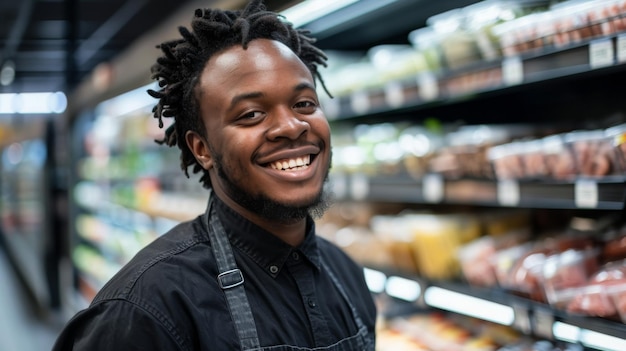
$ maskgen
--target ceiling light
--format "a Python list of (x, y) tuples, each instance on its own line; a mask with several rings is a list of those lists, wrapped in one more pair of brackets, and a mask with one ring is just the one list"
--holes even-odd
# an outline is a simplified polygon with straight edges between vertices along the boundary
[(330, 2), (326, 0), (305, 0), (281, 12), (281, 14), (285, 17), (287, 21), (291, 22), (293, 26), (297, 28), (347, 6), (360, 0), (337, 0)]
[(64, 112), (67, 106), (67, 100), (66, 95), (62, 92), (43, 92), (41, 93), (30, 93), (8, 94), (0, 94), (0, 114), (59, 114)]

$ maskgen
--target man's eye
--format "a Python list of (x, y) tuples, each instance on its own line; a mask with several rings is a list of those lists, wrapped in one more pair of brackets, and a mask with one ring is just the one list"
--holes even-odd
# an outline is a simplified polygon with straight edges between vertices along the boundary
[(260, 116), (261, 116), (261, 112), (257, 111), (251, 111), (240, 116), (239, 119), (241, 120), (250, 119), (254, 119)]
[(294, 108), (299, 109), (315, 109), (317, 106), (314, 102), (310, 101), (303, 101), (296, 103), (294, 106)]

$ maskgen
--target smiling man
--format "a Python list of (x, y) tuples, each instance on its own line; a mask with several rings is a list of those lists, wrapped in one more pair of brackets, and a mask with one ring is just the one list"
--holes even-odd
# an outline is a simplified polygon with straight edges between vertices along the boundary
[(325, 64), (326, 58), (305, 33), (297, 30), (275, 13), (266, 11), (261, 1), (252, 1), (244, 10), (231, 12), (214, 9), (197, 10), (189, 29), (181, 28), (182, 39), (162, 43), (163, 55), (152, 68), (153, 78), (159, 81), (160, 91), (149, 91), (158, 101), (153, 113), (162, 125), (162, 118), (174, 118), (174, 123), (166, 131), (163, 143), (181, 149), (181, 168), (187, 175), (189, 167), (202, 174), (201, 181), (209, 195), (206, 213), (189, 222), (182, 223), (139, 252), (98, 294), (90, 306), (73, 317), (57, 340), (54, 350), (329, 350), (374, 350), (376, 310), (364, 280), (362, 269), (337, 247), (315, 234), (314, 218), (322, 214), (328, 205), (324, 191), (331, 160), (330, 130), (316, 93), (316, 80), (322, 84), (317, 67)]

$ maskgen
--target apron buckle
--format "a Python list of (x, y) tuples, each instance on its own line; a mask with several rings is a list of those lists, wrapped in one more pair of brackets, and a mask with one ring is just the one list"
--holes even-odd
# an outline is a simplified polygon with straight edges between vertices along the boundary
[(233, 269), (221, 273), (217, 276), (219, 285), (221, 289), (225, 290), (226, 289), (232, 288), (237, 286), (243, 284), (244, 280), (242, 272), (238, 269)]

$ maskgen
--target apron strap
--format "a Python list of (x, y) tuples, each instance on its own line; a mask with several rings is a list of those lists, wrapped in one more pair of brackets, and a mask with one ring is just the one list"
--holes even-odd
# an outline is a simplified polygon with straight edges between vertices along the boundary
[(233, 322), (239, 338), (242, 350), (258, 349), (260, 346), (255, 323), (243, 284), (244, 280), (243, 274), (237, 267), (231, 247), (222, 225), (212, 205), (213, 201), (212, 196), (209, 194), (209, 204), (205, 215), (207, 218), (209, 229), (208, 229), (212, 249), (216, 260), (219, 273), (217, 277), (219, 286), (224, 292)]

